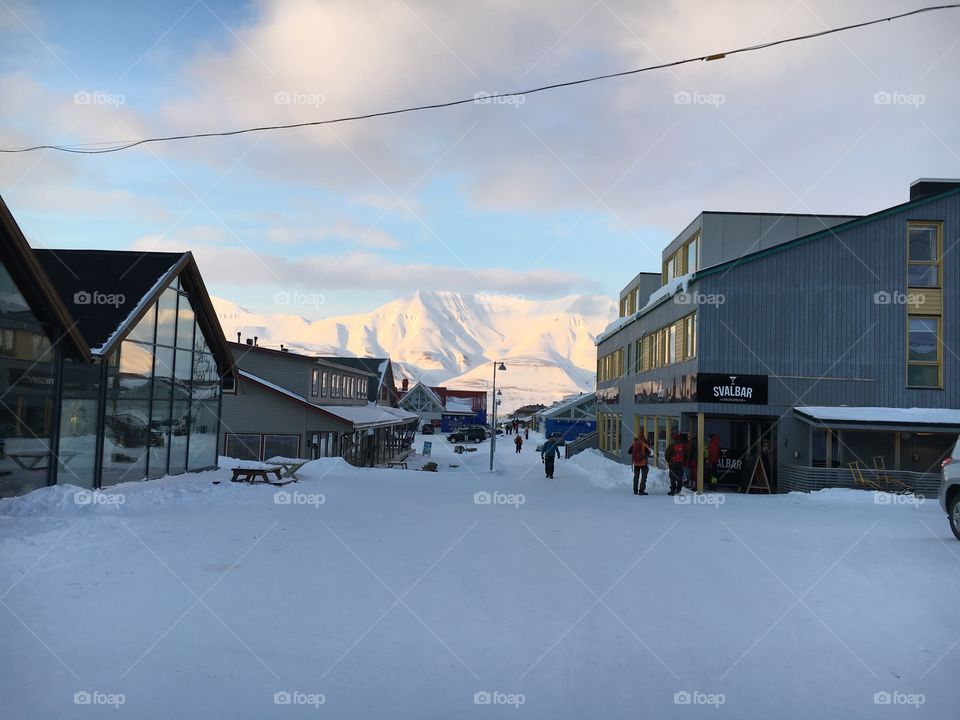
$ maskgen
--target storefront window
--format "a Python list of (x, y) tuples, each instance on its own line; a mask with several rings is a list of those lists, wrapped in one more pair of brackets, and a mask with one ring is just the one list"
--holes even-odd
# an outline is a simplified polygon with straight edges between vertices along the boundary
[(71, 484), (93, 489), (95, 481), (98, 404), (101, 366), (82, 364), (65, 361), (63, 369), (59, 448), (57, 455), (58, 468), (57, 482), (61, 484)]
[(6, 268), (0, 263), (0, 357), (0, 492), (0, 497), (7, 497), (48, 485), (50, 475), (51, 443), (55, 389), (54, 352), (44, 329), (37, 321)]

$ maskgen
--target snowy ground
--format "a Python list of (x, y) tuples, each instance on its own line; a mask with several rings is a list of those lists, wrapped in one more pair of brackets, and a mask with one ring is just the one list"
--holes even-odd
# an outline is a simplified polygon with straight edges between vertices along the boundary
[(653, 474), (650, 497), (630, 495), (627, 470), (590, 452), (558, 464), (555, 481), (545, 480), (532, 436), (518, 456), (508, 435), (498, 444), (498, 474), (485, 474), (488, 444), (460, 457), (442, 436), (428, 437), (441, 472), (353, 469), (339, 461), (320, 460), (303, 468), (301, 482), (281, 489), (232, 485), (225, 470), (122, 486), (95, 496), (64, 485), (0, 503), (0, 692), (3, 717), (16, 718), (518, 717), (553, 718), (957, 718), (960, 704), (960, 612), (960, 549), (935, 501), (914, 505), (855, 491), (779, 496), (666, 497), (661, 474)]

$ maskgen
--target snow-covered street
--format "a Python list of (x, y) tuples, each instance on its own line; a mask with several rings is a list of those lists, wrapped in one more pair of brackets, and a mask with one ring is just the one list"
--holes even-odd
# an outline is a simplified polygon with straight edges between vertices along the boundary
[(442, 436), (417, 437), (416, 450), (428, 439), (441, 472), (355, 469), (338, 460), (318, 460), (302, 468), (300, 482), (281, 488), (231, 484), (226, 470), (125, 485), (97, 496), (64, 484), (0, 502), (0, 623), (5, 670), (0, 685), (6, 718), (134, 717), (138, 718), (393, 717), (816, 718), (956, 717), (960, 690), (954, 679), (960, 659), (960, 549), (934, 499), (920, 504), (858, 491), (828, 491), (810, 495), (666, 497), (663, 476), (653, 473), (648, 497), (632, 496), (628, 469), (589, 453), (558, 462), (555, 480), (545, 480), (532, 435), (518, 455), (509, 436), (499, 439), (496, 474), (486, 473), (488, 442), (458, 456)]

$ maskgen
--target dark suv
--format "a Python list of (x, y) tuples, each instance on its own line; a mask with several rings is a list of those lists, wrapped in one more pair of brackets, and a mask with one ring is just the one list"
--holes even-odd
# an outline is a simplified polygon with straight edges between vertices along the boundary
[(465, 426), (452, 431), (447, 437), (448, 441), (454, 443), (472, 441), (478, 443), (486, 439), (487, 435), (486, 430), (480, 426)]

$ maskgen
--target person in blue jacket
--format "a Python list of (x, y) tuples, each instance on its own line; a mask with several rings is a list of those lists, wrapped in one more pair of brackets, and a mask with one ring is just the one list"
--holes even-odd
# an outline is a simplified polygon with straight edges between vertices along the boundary
[(560, 455), (559, 447), (553, 438), (547, 439), (542, 448), (541, 454), (545, 467), (545, 476), (549, 479), (553, 479), (555, 459)]

